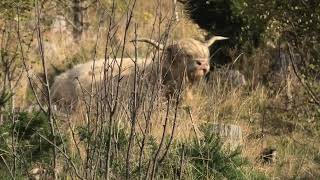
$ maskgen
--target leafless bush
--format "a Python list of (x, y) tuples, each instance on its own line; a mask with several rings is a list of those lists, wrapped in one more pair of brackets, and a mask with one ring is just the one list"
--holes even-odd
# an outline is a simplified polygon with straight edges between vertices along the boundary
[[(36, 37), (42, 76), (32, 74), (28, 55), (30, 46), (23, 45), (24, 40), (22, 26), (18, 24), (18, 50), (21, 55), (21, 64), (27, 76), (30, 87), (40, 110), (47, 116), (50, 129), (50, 138), (36, 131), (36, 135), (42, 140), (49, 143), (51, 147), (50, 154), (50, 166), (41, 166), (47, 177), (51, 175), (56, 179), (69, 176), (81, 179), (92, 179), (103, 178), (107, 179), (122, 178), (130, 179), (136, 177), (150, 179), (157, 178), (157, 173), (167, 157), (174, 139), (176, 128), (178, 123), (182, 92), (197, 83), (209, 70), (209, 52), (208, 47), (217, 40), (226, 39), (222, 37), (214, 37), (207, 42), (202, 42), (192, 39), (183, 39), (171, 44), (167, 42), (175, 23), (175, 9), (170, 16), (163, 16), (159, 0), (153, 29), (158, 29), (159, 34), (150, 33), (154, 37), (158, 37), (156, 48), (151, 48), (151, 55), (147, 57), (140, 57), (138, 53), (138, 25), (133, 23), (136, 0), (126, 2), (125, 7), (126, 11), (123, 15), (126, 21), (123, 36), (120, 42), (116, 43), (119, 38), (118, 32), (120, 27), (118, 22), (114, 21), (116, 15), (115, 6), (116, 0), (112, 0), (111, 12), (104, 9), (102, 5), (97, 3), (100, 9), (99, 19), (91, 61), (77, 66), (56, 77), (51, 89), (48, 74), (48, 60), (46, 54), (46, 48), (43, 43), (43, 25), (40, 18), (43, 12), (41, 1), (35, 3), (35, 32)], [(134, 31), (134, 54), (127, 58), (126, 49), (130, 40), (128, 35), (130, 31)], [(103, 49), (104, 58), (97, 61), (98, 49)], [(54, 103), (62, 104), (58, 111), (54, 108)], [(167, 22), (165, 29), (161, 30), (163, 22)], [(103, 47), (99, 47), (103, 38), (105, 43)], [(41, 167), (27, 167), (26, 169), (36, 169)], [(15, 170), (10, 172), (15, 175)], [(102, 19), (109, 19), (103, 22)], [(12, 142), (13, 147), (16, 142)], [(11, 169), (10, 164), (7, 169)]]

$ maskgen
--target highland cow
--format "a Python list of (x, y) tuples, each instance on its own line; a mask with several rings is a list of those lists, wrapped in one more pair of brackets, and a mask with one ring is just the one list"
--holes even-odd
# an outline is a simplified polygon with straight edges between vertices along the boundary
[(162, 71), (163, 83), (167, 88), (167, 94), (173, 94), (177, 90), (187, 88), (191, 86), (196, 83), (209, 72), (209, 58), (210, 60), (209, 48), (213, 43), (219, 40), (224, 40), (228, 38), (220, 36), (214, 36), (206, 42), (202, 42), (192, 39), (183, 39), (178, 41), (167, 47), (153, 40), (143, 39), (137, 39), (136, 41), (146, 42), (151, 44), (164, 52), (164, 56), (161, 63), (162, 65)]
[[(154, 70), (155, 59), (149, 58), (144, 59), (138, 58), (137, 61), (137, 67), (149, 73), (145, 73), (151, 77), (147, 78), (150, 81), (156, 81), (157, 77), (161, 77), (161, 83), (164, 87), (166, 96), (171, 96), (182, 90), (187, 89), (197, 82), (209, 72), (209, 60), (210, 56), (208, 47), (218, 40), (228, 39), (220, 36), (215, 36), (206, 42), (202, 42), (192, 39), (183, 39), (166, 47), (163, 45), (153, 40), (147, 39), (138, 39), (134, 41), (146, 42), (154, 46), (161, 52), (160, 59), (160, 71)], [(90, 92), (90, 88), (92, 89), (92, 83), (99, 86), (103, 80), (105, 69), (110, 65), (105, 65), (106, 60), (101, 60), (97, 61), (93, 61), (78, 65), (72, 69), (71, 69), (56, 77), (52, 87), (52, 96), (55, 102), (60, 101), (64, 104), (77, 104), (79, 97), (86, 92)], [(121, 73), (119, 70), (118, 65), (114, 66), (113, 71), (106, 75), (112, 79), (119, 75), (129, 77), (133, 75), (135, 64), (131, 58), (123, 58), (122, 61)], [(120, 57), (111, 62), (119, 65), (121, 60)], [(93, 63), (95, 67), (93, 72)]]
[[(55, 77), (54, 82), (51, 87), (51, 93), (53, 101), (58, 105), (63, 106), (65, 105), (70, 106), (76, 106), (80, 98), (91, 95), (91, 87), (94, 88), (92, 93), (96, 93), (102, 90), (96, 89), (101, 87), (103, 79), (106, 75), (112, 79), (116, 79), (115, 77), (119, 75), (123, 76), (127, 76), (131, 73), (134, 66), (134, 61), (130, 58), (122, 58), (123, 63), (120, 74), (119, 71), (119, 64), (118, 64), (121, 60), (121, 58), (114, 59), (106, 60), (105, 59), (93, 61), (90, 61), (86, 63), (77, 65), (71, 69)], [(143, 62), (147, 65), (151, 64), (150, 63), (150, 59), (140, 59), (136, 62), (140, 68), (144, 67)], [(106, 62), (111, 62), (107, 65)]]

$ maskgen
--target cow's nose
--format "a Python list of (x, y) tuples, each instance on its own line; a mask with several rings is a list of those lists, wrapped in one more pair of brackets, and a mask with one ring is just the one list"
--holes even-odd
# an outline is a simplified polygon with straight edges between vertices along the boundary
[(209, 65), (206, 65), (203, 69), (203, 70), (205, 74), (209, 72), (210, 68), (209, 69)]
[(208, 71), (209, 73), (210, 67), (208, 62), (202, 62), (201, 67), (202, 65), (202, 67), (206, 74)]
[(195, 60), (195, 63), (198, 70), (203, 70), (203, 71), (205, 74), (209, 72), (209, 67), (210, 69), (209, 64), (209, 62), (204, 60)]

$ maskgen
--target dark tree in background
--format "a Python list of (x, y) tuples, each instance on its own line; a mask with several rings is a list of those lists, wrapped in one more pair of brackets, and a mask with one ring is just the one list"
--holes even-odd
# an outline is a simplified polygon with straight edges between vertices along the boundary
[(305, 52), (299, 52), (302, 56), (307, 57), (304, 61), (306, 63), (305, 68), (309, 70), (315, 69), (320, 72), (319, 67), (319, 54), (317, 52), (320, 36), (320, 1), (312, 0), (223, 0), (180, 0), (184, 6), (191, 19), (201, 27), (209, 32), (209, 35), (213, 34), (227, 36), (231, 39), (227, 41), (221, 41), (211, 48), (211, 53), (215, 53), (218, 47), (222, 49), (213, 57), (214, 64), (225, 64), (231, 61), (230, 56), (228, 59), (228, 49), (233, 48), (240, 52), (244, 52), (249, 56), (255, 48), (262, 47), (271, 42), (275, 47), (282, 43), (288, 42), (300, 51), (305, 49)]
[(240, 32), (240, 27), (242, 23), (240, 19), (236, 18), (232, 18), (232, 13), (230, 5), (230, 0), (218, 0), (214, 1), (202, 0), (187, 0), (185, 4), (185, 8), (189, 15), (192, 20), (199, 25), (200, 28), (207, 30), (211, 34), (213, 33), (219, 35), (230, 37), (230, 39), (226, 41), (222, 41), (215, 44), (210, 50), (212, 55), (214, 54), (213, 58), (211, 62), (215, 64), (223, 65), (231, 62), (231, 58), (228, 55), (227, 51), (228, 47), (235, 46), (236, 42), (236, 38)]
[(229, 40), (229, 44), (235, 45), (235, 39), (239, 34), (243, 23), (240, 18), (233, 17), (231, 7), (231, 0), (210, 0), (212, 1), (204, 0), (186, 0), (185, 3), (185, 7), (191, 19), (201, 27), (201, 28), (213, 33), (230, 37), (232, 37), (231, 42)]
[(83, 30), (83, 15), (82, 4), (81, 0), (74, 0), (72, 1), (73, 17), (73, 21), (74, 25), (73, 30), (73, 37), (75, 41), (75, 42), (79, 42), (79, 39), (80, 41)]
[[(213, 34), (218, 35), (226, 36), (230, 38), (228, 41), (222, 41), (215, 44), (211, 49), (211, 53), (214, 54), (213, 60), (214, 64), (222, 65), (232, 62), (228, 52), (229, 48), (235, 48), (241, 50), (245, 49), (244, 44), (249, 43), (251, 46), (256, 47), (259, 45), (261, 38), (261, 34), (264, 31), (265, 23), (262, 26), (262, 22), (258, 27), (253, 24), (249, 26), (248, 21), (239, 14), (237, 12), (237, 8), (242, 1), (228, 0), (186, 0), (183, 1), (186, 10), (192, 20), (200, 26), (200, 28), (204, 29), (209, 32), (209, 36)], [(245, 50), (250, 51), (250, 48)]]

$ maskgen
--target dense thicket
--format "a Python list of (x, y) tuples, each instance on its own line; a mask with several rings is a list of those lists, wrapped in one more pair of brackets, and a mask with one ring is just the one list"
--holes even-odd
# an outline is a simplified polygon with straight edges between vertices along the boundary
[[(143, 88), (138, 82), (133, 90), (122, 84), (123, 80), (119, 79), (117, 88), (124, 88), (131, 95), (123, 97), (118, 94), (118, 89), (110, 88), (104, 97), (96, 96), (96, 93), (83, 90), (83, 93), (91, 93), (92, 98), (75, 112), (64, 111), (51, 106), (45, 68), (52, 69), (52, 79), (61, 71), (80, 63), (109, 56), (135, 56), (141, 56), (140, 51), (147, 51), (142, 47), (126, 52), (131, 47), (121, 44), (134, 38), (136, 32), (130, 32), (136, 27), (138, 36), (158, 37), (167, 24), (159, 21), (169, 18), (173, 0), (137, 0), (140, 10), (132, 9), (132, 0), (0, 0), (0, 174), (3, 179), (26, 179), (32, 170), (43, 168), (42, 178), (81, 179), (152, 179), (267, 179), (266, 175), (273, 178), (284, 179), (315, 179), (319, 177), (320, 159), (319, 150), (320, 124), (320, 55), (319, 51), (320, 31), (320, 0), (181, 0), (189, 17), (211, 36), (212, 34), (226, 36), (231, 39), (216, 44), (210, 49), (216, 64), (226, 64), (240, 57), (234, 66), (224, 67), (219, 70), (226, 75), (217, 75), (194, 89), (192, 101), (180, 102), (179, 98), (173, 102), (162, 100), (154, 87)], [(224, 138), (218, 138), (214, 132), (216, 124), (235, 125), (239, 131), (231, 131), (243, 141), (243, 149), (230, 150)], [(174, 40), (184, 37), (200, 37), (199, 29), (182, 14), (180, 20), (171, 32)], [(276, 162), (272, 164), (263, 164), (259, 161), (261, 148), (272, 145), (280, 153)], [(285, 66), (285, 76), (273, 76), (280, 71), (265, 62), (278, 61), (279, 66)], [(300, 57), (301, 63), (295, 64), (296, 74), (289, 74), (290, 57)], [(237, 72), (244, 82), (242, 86), (233, 86), (232, 82), (237, 81), (228, 72)], [(262, 80), (265, 74), (278, 78), (279, 83), (273, 86), (267, 85), (272, 80)], [(126, 21), (133, 17), (130, 28)], [(137, 75), (137, 82), (145, 80)], [(45, 52), (41, 56), (41, 46)], [(228, 71), (230, 67), (238, 70)], [(179, 7), (176, 12), (180, 16)], [(190, 23), (195, 30), (189, 28)], [(126, 100), (120, 102), (119, 97)]]
[[(251, 52), (252, 48), (264, 46), (268, 42), (276, 45), (283, 42), (290, 42), (295, 46), (301, 49), (302, 46), (310, 48), (314, 48), (319, 41), (320, 21), (320, 1), (312, 0), (298, 0), (300, 1), (291, 0), (284, 1), (274, 0), (266, 1), (260, 0), (184, 0), (185, 7), (191, 18), (202, 28), (214, 34), (220, 34), (232, 38), (227, 42), (223, 42), (227, 48), (235, 48), (239, 50), (247, 50), (247, 52)], [(309, 52), (314, 55), (315, 55), (315, 52)]]

